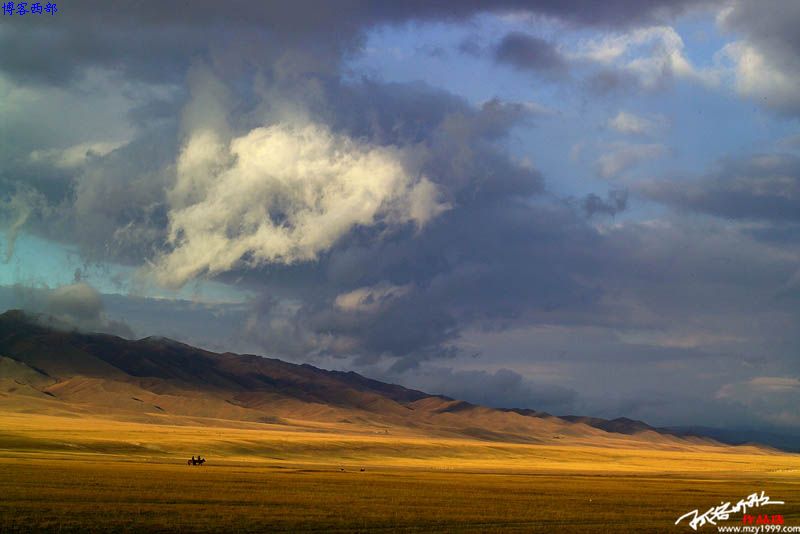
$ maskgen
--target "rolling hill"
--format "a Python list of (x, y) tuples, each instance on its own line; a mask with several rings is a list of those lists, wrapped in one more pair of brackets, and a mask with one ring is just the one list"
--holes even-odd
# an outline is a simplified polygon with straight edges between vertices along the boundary
[(574, 416), (558, 417), (531, 410), (508, 410), (494, 409), (373, 380), (351, 372), (330, 371), (258, 356), (210, 352), (168, 339), (152, 337), (132, 341), (104, 334), (88, 334), (56, 327), (47, 318), (13, 310), (0, 315), (0, 409), (9, 412), (104, 417), (155, 424), (168, 415), (198, 424), (229, 426), (258, 423), (298, 428), (335, 428), (344, 432), (378, 434), (400, 433), (418, 437), (464, 438), (511, 443), (562, 444), (678, 449), (698, 445), (719, 445), (714, 440), (694, 435), (675, 435), (629, 419), (607, 420)]

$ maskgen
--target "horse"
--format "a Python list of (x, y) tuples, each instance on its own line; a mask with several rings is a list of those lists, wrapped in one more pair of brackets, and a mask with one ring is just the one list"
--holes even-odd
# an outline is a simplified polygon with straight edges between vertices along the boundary
[(202, 458), (198, 457), (196, 460), (194, 457), (191, 459), (187, 460), (187, 465), (202, 465), (206, 462), (206, 458)]

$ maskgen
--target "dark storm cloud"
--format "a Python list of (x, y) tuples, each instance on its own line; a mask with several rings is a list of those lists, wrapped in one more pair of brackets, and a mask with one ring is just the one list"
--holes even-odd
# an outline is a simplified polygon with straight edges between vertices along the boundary
[(6, 25), (0, 37), (0, 46), (14, 48), (18, 52), (4, 55), (0, 61), (0, 69), (19, 81), (58, 84), (71, 81), (88, 67), (98, 67), (118, 71), (130, 77), (158, 83), (177, 82), (182, 78), (186, 59), (205, 50), (207, 46), (202, 43), (196, 29), (175, 27), (167, 31), (161, 27), (117, 27), (109, 20), (98, 20), (94, 26), (88, 22), (91, 16), (84, 17), (72, 11), (77, 8), (82, 12), (86, 9), (79, 5), (69, 5), (59, 17), (67, 20), (55, 26), (49, 21)]
[[(402, 163), (432, 182), (445, 209), (424, 225), (392, 225), (384, 220), (353, 227), (314, 260), (286, 264), (253, 262), (251, 253), (216, 278), (256, 294), (252, 301), (231, 306), (115, 297), (105, 305), (143, 335), (159, 333), (211, 348), (245, 350), (307, 362), (331, 358), (364, 366), (385, 365), (387, 376), (410, 377), (411, 385), (500, 406), (569, 407), (574, 391), (524, 379), (514, 372), (433, 371), (428, 383), (419, 377), (426, 369), (479, 351), (461, 343), (467, 331), (504, 332), (511, 327), (556, 325), (567, 331), (563, 360), (595, 360), (614, 376), (619, 362), (669, 366), (700, 360), (711, 354), (768, 354), (770, 363), (800, 347), (794, 333), (797, 322), (796, 261), (781, 241), (751, 240), (748, 233), (715, 220), (695, 225), (678, 219), (611, 224), (598, 214), (614, 215), (627, 207), (625, 195), (616, 193), (567, 202), (553, 197), (537, 168), (517, 160), (503, 145), (519, 126), (542, 127), (552, 116), (530, 104), (494, 99), (479, 105), (422, 84), (395, 84), (366, 79), (343, 81), (342, 58), (359, 50), (366, 30), (377, 25), (436, 20), (463, 21), (481, 11), (545, 14), (573, 24), (620, 28), (668, 20), (697, 2), (587, 1), (524, 2), (304, 2), (256, 4), (249, 2), (136, 3), (76, 2), (64, 6), (59, 25), (26, 22), (0, 33), (0, 46), (20, 53), (0, 55), (0, 66), (9, 78), (64, 85), (97, 67), (109, 71), (127, 94), (151, 85), (175, 86), (133, 102), (125, 116), (138, 127), (133, 140), (105, 153), (85, 149), (79, 166), (61, 168), (48, 159), (30, 162), (31, 142), (24, 151), (0, 146), (0, 154), (25, 153), (0, 170), (12, 224), (30, 206), (24, 229), (65, 243), (78, 244), (84, 258), (142, 266), (170, 250), (167, 240), (175, 168), (188, 134), (186, 102), (194, 98), (183, 86), (193, 55), (209, 65), (207, 85), (231, 96), (220, 107), (233, 137), (301, 115), (354, 142), (403, 154)], [(699, 180), (696, 195), (659, 183), (644, 192), (660, 201), (687, 209), (770, 222), (796, 221), (791, 212), (796, 190), (795, 160), (788, 160), (767, 171), (757, 165), (737, 189), (720, 176)], [(49, 118), (26, 139), (47, 140), (45, 129), (68, 132), (58, 147), (67, 147), (77, 121)], [(596, 89), (612, 91), (639, 83), (624, 71), (599, 72)], [(605, 332), (604, 351), (584, 348), (593, 329)], [(518, 358), (542, 360), (536, 337)], [(647, 404), (644, 390), (614, 410)], [(541, 55), (528, 58), (535, 67), (557, 67), (558, 57), (541, 62)], [(646, 367), (636, 367), (624, 379), (633, 384)], [(235, 239), (240, 229), (231, 224), (223, 234)], [(711, 201), (715, 192), (729, 196), (726, 202)], [(494, 369), (503, 364), (487, 353)]]
[(635, 74), (624, 70), (613, 68), (603, 68), (589, 75), (584, 82), (584, 86), (590, 93), (605, 96), (628, 93), (638, 88), (640, 84)]
[(667, 20), (694, 6), (708, 2), (653, 0), (649, 1), (619, 0), (604, 3), (601, 8), (589, 0), (556, 1), (550, 0), (457, 1), (437, 2), (389, 2), (362, 0), (331, 2), (312, 0), (287, 3), (254, 3), (240, 0), (223, 3), (209, 1), (144, 3), (129, 1), (110, 3), (96, 0), (73, 1), (59, 13), (58, 25), (33, 17), (6, 26), (0, 37), (0, 47), (16, 52), (0, 56), (0, 68), (18, 78), (56, 83), (72, 78), (85, 67), (96, 66), (123, 71), (129, 76), (159, 82), (180, 80), (186, 58), (207, 50), (209, 44), (223, 48), (229, 46), (250, 57), (255, 46), (259, 51), (259, 61), (266, 63), (288, 45), (312, 50), (317, 57), (316, 69), (330, 63), (335, 70), (338, 56), (362, 43), (364, 29), (377, 25), (432, 20), (460, 21), (484, 11), (535, 13), (556, 17), (578, 25), (621, 27)]
[[(484, 11), (532, 11), (563, 18), (581, 24), (618, 26), (636, 23), (648, 23), (677, 15), (691, 7), (710, 3), (693, 0), (609, 0), (600, 8), (591, 0), (478, 0), (430, 2), (424, 0), (390, 3), (371, 0), (344, 0), (334, 3), (317, 0), (302, 0), (287, 4), (271, 4), (255, 9), (247, 0), (233, 0), (225, 4), (225, 9), (220, 9), (219, 4), (209, 1), (194, 2), (189, 6), (180, 2), (166, 2), (143, 9), (139, 2), (119, 2), (110, 14), (111, 20), (150, 24), (190, 23), (196, 24), (224, 22), (261, 25), (275, 28), (288, 33), (303, 31), (319, 32), (347, 29), (347, 25), (336, 28), (330, 27), (337, 23), (360, 24), (413, 20), (419, 18), (438, 18), (456, 20)], [(108, 16), (95, 14), (104, 11), (111, 11), (103, 0), (88, 0), (75, 3), (77, 8), (88, 8), (87, 16), (98, 21), (107, 20)]]
[(800, 16), (800, 6), (792, 0), (767, 0), (760, 2), (749, 2), (737, 0), (731, 3), (731, 7), (725, 14), (724, 23), (731, 29), (746, 33), (748, 37), (760, 42), (775, 54), (779, 56), (777, 59), (787, 67), (796, 66), (797, 59), (800, 54), (800, 35), (798, 35), (796, 23)]
[(462, 54), (478, 58), (484, 54), (484, 48), (480, 36), (475, 35), (462, 39), (457, 46), (457, 50)]
[(758, 240), (763, 240), (777, 244), (794, 245), (800, 245), (800, 223), (791, 224), (789, 223), (784, 223), (777, 225), (767, 223), (748, 230), (749, 235)]
[(102, 296), (94, 287), (84, 282), (75, 283), (52, 289), (27, 287), (19, 285), (11, 287), (0, 287), (0, 304), (3, 310), (10, 309), (23, 309), (28, 312), (41, 315), (40, 319), (59, 328), (67, 328), (90, 332), (101, 332), (131, 338), (134, 334), (130, 327), (124, 322), (110, 318), (106, 313)]
[(732, 46), (731, 55), (741, 64), (737, 80), (740, 92), (758, 99), (759, 103), (777, 112), (795, 116), (800, 115), (800, 98), (796, 89), (799, 79), (797, 75), (800, 70), (800, 34), (797, 30), (800, 19), (800, 3), (790, 0), (770, 0), (762, 2), (751, 2), (736, 0), (724, 11), (721, 20), (722, 26), (738, 37), (744, 37), (743, 41)]
[[(391, 357), (397, 372), (436, 358), (449, 358), (462, 351), (455, 345), (466, 327), (500, 328), (525, 322), (582, 324), (600, 321), (618, 325), (630, 318), (602, 300), (625, 285), (609, 273), (646, 272), (650, 258), (629, 262), (636, 249), (621, 237), (604, 235), (588, 224), (581, 209), (563, 205), (544, 195), (544, 180), (536, 169), (515, 161), (501, 146), (517, 125), (545, 120), (541, 111), (526, 104), (493, 100), (476, 107), (451, 94), (418, 84), (389, 84), (366, 80), (342, 82), (335, 59), (359, 44), (358, 30), (370, 25), (414, 20), (466, 18), (489, 4), (340, 4), (320, 3), (316, 10), (300, 4), (248, 7), (197, 2), (186, 15), (174, 4), (146, 7), (122, 4), (105, 18), (100, 4), (91, 4), (93, 16), (69, 19), (62, 41), (52, 47), (76, 56), (69, 65), (108, 65), (107, 56), (127, 75), (158, 80), (160, 67), (170, 69), (194, 51), (192, 43), (220, 42), (211, 55), (211, 69), (224, 80), (236, 103), (229, 112), (231, 129), (242, 131), (274, 121), (288, 103), (339, 133), (380, 146), (402, 147), (417, 169), (434, 183), (449, 208), (423, 228), (388, 229), (380, 225), (355, 228), (312, 263), (261, 266), (241, 265), (220, 277), (259, 293), (242, 332), (269, 352), (301, 359), (313, 353), (352, 356), (365, 363)], [(181, 141), (179, 127), (169, 121), (161, 130), (144, 129), (140, 139), (91, 161), (72, 176), (70, 189), (55, 194), (59, 216), (41, 224), (41, 232), (64, 241), (77, 239), (85, 256), (141, 265), (163, 250), (168, 218), (166, 191), (174, 181), (174, 165)], [(670, 3), (615, 2), (587, 11), (587, 3), (541, 2), (524, 4), (532, 10), (576, 23), (622, 26), (654, 20), (687, 6)], [(174, 33), (183, 43), (159, 65), (158, 54), (128, 45), (111, 32), (134, 22), (170, 38), (171, 27), (198, 34)], [(264, 43), (257, 60), (263, 68), (262, 93), (256, 96), (252, 82), (237, 65), (249, 43)], [(590, 202), (582, 208), (592, 213), (622, 209), (618, 198)], [(83, 49), (67, 41), (81, 37), (100, 40)], [(163, 114), (140, 108), (142, 120), (163, 120)], [(98, 23), (97, 35), (76, 30), (88, 22)], [(318, 56), (307, 52), (338, 41)], [(225, 24), (244, 29), (233, 34), (221, 30)], [(496, 10), (520, 6), (494, 3)], [(95, 46), (108, 47), (112, 52), (95, 51)], [(154, 46), (171, 46), (155, 39)]]
[(571, 413), (577, 400), (577, 393), (570, 389), (527, 379), (515, 371), (507, 369), (499, 369), (493, 372), (468, 370), (456, 370), (451, 368), (431, 366), (423, 371), (411, 373), (403, 379), (413, 382), (418, 387), (428, 391), (481, 405), (502, 408), (515, 408), (536, 407), (537, 410), (560, 414)]
[[(541, 190), (541, 179), (536, 171), (515, 165), (489, 145), (506, 134), (520, 116), (531, 117), (537, 113), (518, 104), (492, 101), (483, 106), (479, 119), (473, 120), (463, 104), (451, 96), (409, 86), (371, 90), (368, 83), (341, 90), (338, 71), (340, 58), (360, 45), (364, 29), (377, 25), (429, 20), (462, 20), (484, 11), (542, 13), (577, 24), (623, 26), (660, 20), (691, 7), (692, 2), (637, 2), (624, 0), (610, 3), (592, 17), (586, 17), (586, 2), (413, 2), (395, 3), (354, 1), (331, 3), (317, 1), (256, 6), (246, 2), (220, 3), (210, 2), (143, 4), (136, 2), (108, 3), (95, 1), (74, 2), (60, 12), (58, 26), (30, 16), (0, 33), (0, 47), (18, 52), (0, 56), (0, 68), (14, 80), (63, 84), (97, 67), (150, 83), (181, 85), (191, 57), (208, 55), (217, 73), (233, 82), (240, 109), (254, 105), (247, 65), (260, 67), (268, 85), (288, 98), (299, 100), (316, 116), (325, 117), (341, 129), (365, 135), (374, 143), (410, 143), (424, 138), (424, 127), (439, 123), (438, 133), (419, 151), (432, 175), (448, 176), (453, 183), (448, 192), (458, 201), (462, 196), (531, 193)], [(65, 169), (10, 156), (1, 180), (7, 196), (21, 183), (45, 197), (59, 215), (58, 224), (38, 227), (46, 236), (62, 240), (79, 235), (83, 252), (98, 260), (106, 250), (109, 258), (128, 263), (157, 249), (164, 236), (164, 200), (158, 189), (171, 182), (171, 172), (164, 158), (178, 143), (174, 117), (168, 115), (185, 97), (180, 93), (146, 98), (130, 109), (128, 117), (144, 132), (141, 139), (103, 158), (90, 158), (88, 169)], [(364, 98), (384, 99), (367, 114), (361, 112)], [(28, 146), (16, 132), (13, 140), (23, 151), (8, 149), (10, 154), (27, 153)], [(44, 132), (30, 136), (41, 142)], [(388, 104), (392, 112), (380, 111)]]
[(529, 70), (553, 75), (563, 73), (567, 67), (565, 59), (553, 44), (540, 38), (519, 32), (513, 32), (506, 35), (497, 46), (494, 53), (494, 57), (497, 62), (507, 64), (521, 70)]
[(625, 190), (613, 190), (608, 192), (606, 200), (595, 194), (591, 194), (584, 198), (583, 203), (583, 207), (588, 216), (592, 216), (596, 214), (603, 214), (613, 216), (623, 211), (627, 208), (628, 198), (628, 192)]
[[(421, 83), (381, 83), (370, 79), (354, 84), (346, 84), (336, 81), (324, 83), (324, 97), (307, 102), (308, 108), (336, 127), (355, 137), (366, 136), (382, 144), (413, 145), (423, 142), (423, 148), (430, 147), (430, 156), (436, 159), (461, 159), (469, 163), (469, 167), (481, 166), (483, 157), (495, 160), (500, 156), (507, 161), (505, 153), (496, 144), (508, 136), (513, 127), (535, 121), (543, 112), (526, 104), (492, 99), (475, 108), (460, 97)], [(513, 182), (511, 174), (527, 183), (510, 186), (516, 193), (530, 193), (542, 190), (541, 178), (536, 171), (525, 173), (523, 167), (507, 162), (502, 171), (495, 171), (497, 182)], [(473, 177), (477, 174), (486, 175), (491, 167), (487, 164), (482, 172), (470, 171), (465, 174)], [(460, 180), (452, 169), (443, 173), (451, 180)], [(453, 150), (458, 150), (463, 144), (467, 144), (458, 154), (463, 158), (453, 158)], [(479, 158), (474, 154), (476, 150), (481, 152)], [(517, 169), (511, 173), (510, 165)]]
[[(290, 101), (349, 137), (369, 140), (375, 144), (407, 147), (423, 173), (435, 180), (447, 202), (470, 201), (478, 195), (485, 198), (538, 194), (543, 190), (542, 177), (537, 170), (511, 161), (500, 144), (515, 126), (533, 123), (543, 112), (525, 104), (491, 100), (476, 108), (454, 95), (419, 84), (385, 84), (367, 80), (351, 84), (327, 77), (320, 77), (304, 83), (277, 81), (271, 86), (271, 101)], [(91, 156), (80, 166), (66, 169), (43, 162), (31, 165), (22, 163), (7, 172), (5, 222), (7, 227), (23, 215), (28, 229), (49, 239), (78, 245), (85, 259), (93, 261), (108, 260), (137, 266), (164, 249), (168, 222), (168, 191), (175, 181), (175, 161), (179, 150), (180, 136), (175, 119), (159, 120), (143, 130), (139, 137), (103, 156)], [(246, 126), (251, 120), (245, 112), (234, 119)], [(362, 230), (365, 239), (375, 239), (383, 230), (378, 228), (377, 234)]]
[[(417, 236), (410, 232), (381, 240), (355, 235), (323, 257), (319, 267), (324, 270), (302, 280), (304, 284), (321, 288), (316, 298), (307, 298), (299, 310), (290, 312), (290, 321), (274, 321), (285, 316), (275, 311), (279, 303), (273, 302), (268, 315), (261, 312), (253, 325), (281, 325), (300, 351), (318, 350), (359, 357), (360, 363), (374, 362), (380, 357), (395, 359), (394, 372), (414, 368), (421, 362), (463, 354), (455, 345), (464, 328), (481, 324), (498, 328), (531, 321), (593, 321), (590, 317), (600, 311), (601, 287), (593, 279), (593, 274), (609, 268), (614, 259), (614, 246), (586, 225), (583, 218), (570, 208), (538, 205), (508, 195), (490, 199), (479, 197), (451, 209)], [(266, 346), (280, 335), (255, 328)], [(252, 274), (268, 286), (273, 286), (265, 277)], [(391, 296), (371, 299), (374, 294)]]
[[(455, 96), (417, 84), (383, 84), (368, 82), (355, 85), (329, 84), (327, 100), (337, 102), (335, 109), (320, 103), (319, 110), (326, 120), (353, 137), (368, 137), (384, 144), (411, 146), (422, 172), (433, 180), (453, 207), (420, 233), (411, 228), (387, 235), (381, 227), (356, 230), (314, 265), (291, 267), (270, 266), (263, 269), (228, 273), (225, 279), (240, 279), (245, 286), (279, 288), (284, 294), (293, 287), (302, 302), (297, 309), (268, 297), (256, 308), (247, 335), (271, 347), (279, 346), (289, 354), (338, 352), (368, 360), (383, 356), (400, 358), (399, 366), (413, 366), (422, 360), (453, 355), (451, 343), (459, 333), (460, 308), (481, 308), (483, 295), (502, 300), (510, 296), (501, 278), (513, 273), (515, 257), (502, 242), (508, 239), (528, 248), (537, 237), (521, 227), (541, 216), (539, 232), (548, 233), (546, 219), (554, 214), (538, 214), (523, 200), (544, 190), (541, 177), (535, 169), (513, 162), (499, 144), (516, 125), (535, 120), (541, 113), (524, 105), (493, 100), (476, 109)], [(381, 283), (406, 288), (401, 294), (368, 312), (331, 307), (334, 297), (362, 288), (380, 287)], [(503, 314), (513, 313), (520, 305), (524, 294), (498, 306)], [(487, 316), (493, 316), (497, 311), (487, 302)], [(264, 329), (261, 325), (279, 325)], [(498, 267), (508, 272), (495, 272)]]
[(788, 154), (763, 154), (744, 159), (729, 159), (721, 163), (716, 170), (698, 179), (681, 181), (667, 180), (646, 184), (641, 187), (642, 192), (650, 198), (683, 210), (693, 211), (733, 219), (745, 219), (778, 222), (800, 222), (800, 157)]
[(5, 181), (0, 181), (6, 190), (2, 213), (4, 218), (13, 220), (25, 215), (25, 229), (48, 239), (78, 246), (83, 259), (94, 262), (111, 261), (126, 264), (138, 265), (163, 246), (167, 223), (165, 189), (172, 182), (174, 156), (177, 145), (177, 136), (173, 128), (150, 128), (144, 135), (104, 156), (89, 157), (81, 167), (65, 169), (43, 163), (12, 169)]
[[(542, 284), (526, 285), (527, 270), (513, 263), (524, 258), (541, 234), (556, 243), (564, 240), (547, 228), (553, 220), (573, 217), (567, 212), (527, 206), (527, 198), (543, 193), (543, 179), (537, 170), (512, 160), (501, 145), (514, 127), (539, 120), (543, 112), (526, 104), (491, 100), (476, 108), (454, 95), (419, 84), (385, 84), (367, 80), (348, 84), (323, 76), (307, 84), (277, 82), (271, 86), (272, 102), (290, 99), (339, 132), (356, 139), (364, 138), (381, 145), (406, 147), (421, 169), (440, 189), (442, 198), (454, 206), (441, 222), (419, 231), (411, 227), (389, 234), (382, 226), (358, 228), (317, 262), (235, 270), (222, 276), (264, 295), (254, 305), (243, 333), (269, 353), (298, 359), (315, 354), (353, 355), (367, 361), (387, 356), (398, 360), (398, 369), (412, 367), (419, 362), (455, 354), (452, 342), (462, 329), (461, 321), (477, 315), (486, 299), (485, 317), (518, 315), (525, 307), (522, 299), (546, 291), (552, 303), (579, 297), (558, 295), (559, 285), (542, 273)], [(70, 190), (50, 194), (56, 214), (28, 227), (51, 239), (79, 244), (83, 258), (139, 265), (163, 249), (168, 221), (167, 191), (174, 180), (174, 162), (178, 147), (178, 133), (173, 128), (147, 129), (142, 137), (90, 162), (74, 173)], [(338, 295), (381, 284), (406, 285), (411, 289), (367, 314), (345, 312), (331, 305)], [(506, 250), (504, 238), (521, 251)], [(532, 233), (524, 228), (527, 224), (535, 225)], [(316, 90), (304, 92), (310, 84)]]
[[(701, 302), (710, 313), (729, 314), (750, 300), (751, 291), (772, 292), (791, 273), (769, 262), (769, 251), (744, 248), (737, 238), (695, 246), (685, 238), (685, 229), (654, 229), (643, 226), (603, 234), (587, 224), (583, 212), (599, 213), (622, 209), (622, 195), (573, 207), (553, 202), (543, 194), (542, 177), (533, 169), (514, 162), (500, 145), (514, 126), (540, 117), (521, 104), (491, 101), (476, 109), (455, 96), (417, 84), (385, 84), (369, 81), (346, 85), (329, 79), (307, 104), (314, 114), (353, 138), (370, 138), (382, 144), (412, 147), (422, 171), (436, 183), (452, 207), (420, 231), (410, 228), (388, 233), (381, 227), (356, 229), (314, 263), (238, 269), (221, 276), (263, 295), (253, 306), (243, 330), (244, 338), (267, 353), (299, 360), (327, 355), (355, 357), (362, 365), (389, 357), (396, 373), (417, 367), (421, 362), (463, 354), (457, 343), (465, 328), (501, 328), (526, 323), (658, 328), (660, 320), (655, 312), (642, 313), (642, 308), (680, 316), (688, 302)], [(104, 228), (120, 240), (123, 236), (110, 216), (125, 198), (152, 190), (154, 196), (135, 205), (158, 205), (158, 190), (165, 186), (157, 174), (154, 188), (118, 189), (114, 179), (96, 201), (101, 204), (108, 195), (109, 212), (97, 203), (99, 215), (106, 213)], [(122, 226), (132, 232), (163, 232), (165, 221), (155, 216)], [(706, 254), (728, 257), (735, 247), (737, 259), (723, 265), (707, 265)], [(151, 154), (131, 149), (129, 155), (136, 160), (156, 160)], [(614, 298), (632, 299), (630, 310), (613, 303)], [(675, 248), (687, 251), (676, 260)]]
[(169, 128), (165, 130), (151, 130), (145, 135), (99, 159), (90, 163), (74, 181), (72, 211), (65, 216), (66, 227), (60, 230), (63, 234), (53, 236), (62, 241), (68, 241), (70, 231), (88, 259), (99, 261), (110, 258), (121, 263), (134, 263), (151, 255), (155, 247), (163, 241), (167, 219), (164, 198), (165, 187), (171, 183), (171, 166), (176, 148), (177, 135)]

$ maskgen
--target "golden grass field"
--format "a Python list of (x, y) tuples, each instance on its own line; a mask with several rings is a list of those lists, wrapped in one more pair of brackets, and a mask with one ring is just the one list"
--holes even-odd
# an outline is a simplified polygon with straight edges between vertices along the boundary
[[(688, 526), (673, 526), (674, 521), (689, 510), (737, 500), (761, 489), (786, 505), (765, 507), (763, 512), (783, 514), (787, 525), (800, 525), (800, 456), (747, 447), (720, 447), (702, 444), (680, 447), (647, 448), (647, 442), (632, 440), (628, 447), (575, 444), (544, 445), (503, 443), (457, 438), (431, 438), (400, 430), (384, 435), (321, 423), (310, 425), (268, 425), (196, 418), (157, 418), (143, 422), (83, 416), (0, 412), (0, 531), (126, 531), (238, 532), (262, 531), (489, 532), (691, 532)], [(199, 453), (209, 460), (203, 467), (186, 466), (186, 458)], [(699, 531), (717, 532), (708, 525)]]

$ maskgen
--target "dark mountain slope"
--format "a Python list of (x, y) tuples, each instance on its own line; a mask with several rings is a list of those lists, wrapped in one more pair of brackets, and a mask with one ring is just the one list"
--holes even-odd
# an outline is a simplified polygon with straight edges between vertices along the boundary
[(157, 336), (132, 341), (110, 335), (81, 333), (55, 323), (51, 318), (10, 311), (0, 315), (0, 396), (15, 406), (9, 396), (25, 394), (27, 399), (58, 403), (56, 410), (83, 413), (161, 415), (257, 422), (291, 420), (296, 424), (308, 421), (317, 424), (352, 424), (361, 431), (382, 432), (390, 426), (427, 435), (457, 435), (493, 440), (547, 443), (565, 438), (585, 444), (603, 443), (610, 446), (686, 447), (703, 441), (697, 437), (658, 430), (641, 422), (622, 418), (611, 420), (572, 416), (558, 417), (528, 409), (498, 410), (377, 381), (351, 372), (330, 371), (253, 355), (218, 354)]
[(360, 406), (379, 397), (402, 403), (412, 402), (428, 396), (421, 392), (368, 379), (357, 374), (322, 370), (309, 365), (296, 365), (278, 360), (251, 355), (217, 354), (164, 338), (149, 338), (133, 341), (108, 335), (56, 330), (40, 323), (39, 319), (15, 310), (0, 315), (0, 353), (56, 379), (66, 379), (79, 375), (84, 377), (123, 380), (134, 378), (164, 380), (183, 388), (215, 392), (271, 392), (303, 401), (342, 406)]

